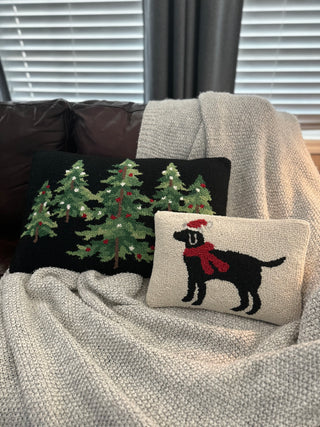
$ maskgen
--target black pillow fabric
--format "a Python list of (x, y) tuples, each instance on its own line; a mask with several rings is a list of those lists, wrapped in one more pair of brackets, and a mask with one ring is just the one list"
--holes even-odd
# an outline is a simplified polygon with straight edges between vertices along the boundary
[(95, 270), (108, 275), (124, 272), (138, 273), (145, 277), (151, 276), (154, 247), (154, 214), (157, 210), (220, 215), (226, 215), (227, 194), (230, 172), (230, 160), (223, 158), (199, 159), (195, 160), (147, 159), (123, 160), (89, 156), (58, 152), (38, 152), (33, 158), (26, 210), (25, 225), (9, 271), (31, 273), (38, 268), (50, 266), (64, 268), (79, 272)]

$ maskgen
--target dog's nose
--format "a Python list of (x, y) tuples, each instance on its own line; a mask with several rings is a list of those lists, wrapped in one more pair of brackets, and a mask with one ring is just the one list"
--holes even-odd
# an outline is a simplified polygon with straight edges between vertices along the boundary
[(176, 240), (180, 240), (180, 233), (178, 232), (174, 232), (173, 236)]

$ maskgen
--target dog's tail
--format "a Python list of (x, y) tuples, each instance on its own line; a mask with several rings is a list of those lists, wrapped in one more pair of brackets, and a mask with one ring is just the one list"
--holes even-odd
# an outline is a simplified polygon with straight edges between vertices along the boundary
[(261, 261), (260, 265), (263, 267), (271, 267), (269, 268), (275, 267), (280, 265), (285, 261), (286, 257), (283, 257), (281, 258), (267, 262), (266, 262)]

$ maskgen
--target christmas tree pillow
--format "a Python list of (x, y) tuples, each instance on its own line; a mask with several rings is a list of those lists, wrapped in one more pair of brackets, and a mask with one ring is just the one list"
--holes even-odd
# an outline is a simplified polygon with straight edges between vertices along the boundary
[(156, 212), (155, 219), (156, 244), (152, 274), (147, 293), (147, 304), (153, 307), (173, 306), (208, 309), (266, 321), (280, 325), (299, 318), (301, 311), (301, 290), (306, 252), (309, 239), (309, 225), (306, 221), (290, 219), (275, 220), (250, 219), (167, 212)]
[(50, 266), (61, 267), (79, 272), (92, 269), (108, 274), (131, 272), (150, 277), (154, 251), (154, 213), (158, 210), (197, 212), (212, 215), (226, 215), (227, 192), (230, 170), (230, 162), (225, 158), (203, 159), (189, 161), (160, 159), (120, 160), (56, 152), (52, 153), (36, 153), (33, 161), (25, 224), (10, 271), (30, 273), (40, 267)]

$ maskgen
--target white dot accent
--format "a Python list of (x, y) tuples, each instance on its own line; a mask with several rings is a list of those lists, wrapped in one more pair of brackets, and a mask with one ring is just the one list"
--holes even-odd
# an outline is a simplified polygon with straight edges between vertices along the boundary
[(125, 186), (125, 182), (121, 182), (121, 184), (120, 184), (122, 187)]
[(69, 172), (70, 174), (70, 170), (66, 170), (67, 175)]
[(184, 200), (184, 198), (182, 197), (180, 197), (180, 200)]
[(195, 191), (200, 192), (200, 189), (198, 188), (195, 189), (197, 190)]
[(99, 210), (98, 215), (101, 215), (103, 213), (100, 211)]
[(165, 200), (166, 198), (166, 196), (161, 197), (162, 200)]
[(74, 176), (73, 175), (72, 180), (76, 180), (76, 177)]
[(68, 211), (70, 209), (71, 205), (69, 203), (67, 206)]
[(38, 214), (36, 212), (32, 215), (36, 216)]
[(66, 202), (63, 201), (59, 203), (61, 204), (62, 205)]
[(75, 169), (79, 169), (79, 166), (78, 166), (76, 167), (75, 168)]
[(75, 187), (74, 192), (79, 192), (79, 188), (76, 188)]
[(134, 249), (134, 246), (130, 246), (129, 249), (131, 251), (135, 250)]
[(46, 206), (47, 204), (47, 202), (44, 202), (43, 206)]
[(171, 181), (173, 178), (173, 176), (168, 177), (170, 178)]
[(174, 169), (171, 167), (168, 169), (172, 171)]
[(83, 206), (81, 206), (80, 211), (84, 211), (85, 209), (85, 207)]
[(173, 186), (173, 189), (176, 190), (177, 190), (177, 186)]
[(110, 189), (105, 191), (108, 193), (111, 193), (111, 190)]
[(166, 173), (165, 169), (164, 171), (163, 169), (162, 174), (165, 175)]
[(168, 200), (168, 203), (172, 203), (172, 201), (170, 200)]
[(141, 210), (141, 206), (137, 206), (137, 209), (140, 210)]
[(122, 224), (117, 224), (117, 227), (120, 228), (122, 227)]
[(81, 176), (85, 175), (85, 172), (81, 172), (80, 175)]

